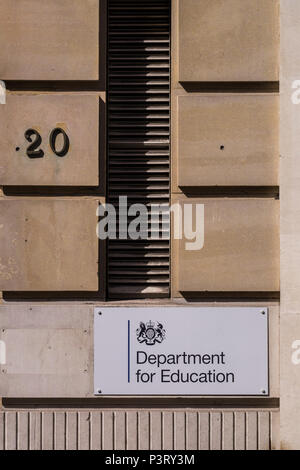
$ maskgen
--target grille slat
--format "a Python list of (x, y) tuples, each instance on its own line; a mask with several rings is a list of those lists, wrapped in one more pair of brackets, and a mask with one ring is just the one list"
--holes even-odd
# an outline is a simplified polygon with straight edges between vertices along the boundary
[[(170, 0), (109, 0), (108, 5), (108, 174), (108, 201), (116, 207), (117, 217), (119, 217), (118, 203), (120, 196), (128, 196), (128, 204), (144, 203), (149, 210), (152, 205), (157, 205), (153, 212), (159, 215), (156, 231), (145, 240), (108, 240), (108, 297), (120, 299), (128, 298), (169, 296), (170, 273), (169, 252), (169, 227), (167, 222), (170, 185)], [(133, 218), (128, 216), (127, 226)], [(119, 225), (117, 219), (117, 236)], [(120, 226), (124, 228), (123, 221)]]

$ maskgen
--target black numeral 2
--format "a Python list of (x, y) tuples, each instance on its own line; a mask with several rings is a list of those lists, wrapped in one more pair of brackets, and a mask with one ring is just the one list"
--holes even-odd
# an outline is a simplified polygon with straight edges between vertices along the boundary
[[(40, 145), (41, 145), (42, 141), (42, 139), (40, 135), (36, 130), (32, 129), (28, 129), (25, 133), (25, 137), (28, 142), (31, 142), (31, 144), (27, 149), (26, 153), (29, 158), (40, 158), (44, 157), (44, 153), (43, 150), (37, 150)], [(32, 136), (35, 136), (35, 140), (33, 142)]]

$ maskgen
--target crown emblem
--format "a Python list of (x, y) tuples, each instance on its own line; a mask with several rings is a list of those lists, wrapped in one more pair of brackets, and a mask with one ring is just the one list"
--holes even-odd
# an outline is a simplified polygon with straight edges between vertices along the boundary
[(157, 343), (161, 343), (165, 338), (165, 330), (160, 322), (156, 322), (156, 323), (151, 320), (145, 323), (141, 321), (139, 327), (136, 331), (137, 339), (139, 343), (145, 343), (150, 346)]

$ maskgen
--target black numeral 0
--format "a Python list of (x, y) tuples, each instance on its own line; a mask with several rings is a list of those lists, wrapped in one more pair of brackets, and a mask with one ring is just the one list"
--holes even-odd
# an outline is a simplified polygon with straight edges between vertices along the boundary
[[(25, 133), (25, 137), (28, 142), (32, 142), (30, 146), (27, 149), (27, 156), (30, 158), (42, 158), (44, 155), (43, 149), (37, 150), (40, 145), (41, 145), (42, 141), (42, 139), (40, 135), (36, 130), (32, 129), (28, 129)], [(36, 138), (33, 142), (32, 138), (33, 134)]]
[[(50, 137), (50, 146), (52, 150), (56, 155), (60, 157), (64, 157), (68, 152), (70, 145), (69, 138), (63, 129), (59, 128), (56, 128), (51, 132)], [(59, 134), (63, 134), (63, 146), (61, 150), (60, 151), (56, 150), (56, 140)]]

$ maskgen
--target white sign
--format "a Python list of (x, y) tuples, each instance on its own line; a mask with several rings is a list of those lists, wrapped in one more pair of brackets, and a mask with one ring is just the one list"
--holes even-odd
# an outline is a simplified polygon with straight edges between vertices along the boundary
[(107, 308), (95, 308), (94, 325), (94, 381), (95, 395), (261, 395), (265, 396), (269, 395), (268, 372), (268, 308), (205, 308), (183, 307)]

